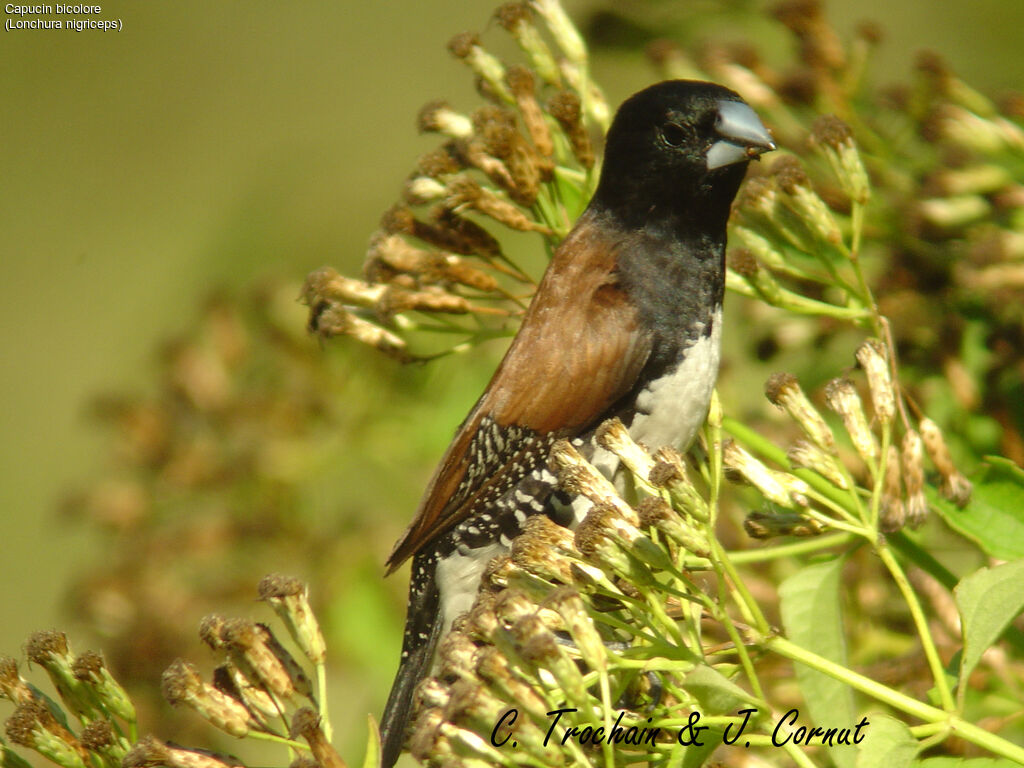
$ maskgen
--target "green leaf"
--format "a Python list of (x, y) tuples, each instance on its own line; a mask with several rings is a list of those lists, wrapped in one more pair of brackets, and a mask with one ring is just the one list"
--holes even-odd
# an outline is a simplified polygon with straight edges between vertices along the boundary
[(967, 506), (960, 509), (934, 492), (929, 494), (929, 503), (952, 528), (975, 543), (990, 556), (1005, 560), (1012, 560), (1024, 557), (1024, 471), (1010, 460), (1001, 457), (989, 456), (981, 468), (971, 479), (974, 485), (972, 496)]
[(876, 768), (881, 765), (890, 768), (908, 768), (913, 762), (920, 748), (919, 742), (914, 738), (906, 724), (899, 720), (889, 716), (876, 714), (871, 716), (869, 727), (865, 729), (865, 737), (858, 750), (856, 761), (856, 768)]
[(368, 736), (365, 757), (361, 768), (380, 768), (381, 764), (380, 737), (378, 725), (372, 715), (367, 715), (368, 727)]
[[(685, 689), (696, 698), (705, 712), (712, 715), (734, 715), (741, 710), (751, 706), (758, 707), (758, 701), (749, 693), (731, 681), (715, 668), (701, 664), (687, 675), (684, 682)], [(721, 744), (724, 731), (714, 727), (709, 730), (700, 732), (704, 746), (692, 745), (687, 747), (680, 768), (700, 768), (715, 749)]]
[(964, 578), (953, 591), (960, 615), (964, 645), (960, 667), (960, 684), (962, 697), (965, 682), (986, 650), (996, 641), (1010, 623), (1024, 608), (1024, 558), (991, 568), (984, 568)]
[(714, 668), (703, 664), (698, 666), (685, 677), (684, 688), (698, 700), (705, 712), (712, 715), (730, 715), (752, 705), (757, 706), (759, 702), (746, 691), (728, 679)]
[[(782, 621), (790, 640), (804, 648), (843, 666), (847, 666), (847, 655), (840, 608), (839, 584), (844, 558), (836, 558), (808, 566), (784, 581), (780, 587)], [(853, 722), (855, 718), (852, 692), (846, 684), (798, 663), (795, 668), (798, 685), (806, 701), (811, 720), (816, 723)], [(829, 749), (833, 759), (840, 768), (853, 768), (856, 760), (856, 751), (838, 746)]]
[(701, 733), (701, 739), (703, 746), (692, 745), (685, 747), (680, 768), (702, 768), (716, 748), (721, 745), (723, 732), (715, 727)]

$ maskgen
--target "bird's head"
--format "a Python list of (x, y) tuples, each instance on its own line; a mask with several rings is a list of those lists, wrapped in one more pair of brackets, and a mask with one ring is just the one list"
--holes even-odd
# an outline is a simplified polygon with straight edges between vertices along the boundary
[(600, 182), (594, 200), (630, 218), (647, 216), (653, 211), (691, 212), (702, 216), (713, 211), (726, 214), (744, 176), (748, 161), (776, 148), (771, 135), (754, 111), (734, 91), (712, 83), (674, 79), (648, 87), (626, 100), (619, 109), (608, 133)]

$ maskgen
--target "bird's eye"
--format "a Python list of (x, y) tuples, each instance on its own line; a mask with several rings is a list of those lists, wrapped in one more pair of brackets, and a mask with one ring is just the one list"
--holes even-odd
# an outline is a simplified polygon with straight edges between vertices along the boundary
[(661, 134), (664, 141), (671, 146), (677, 147), (683, 144), (686, 138), (686, 132), (679, 124), (670, 122), (663, 125), (661, 130)]

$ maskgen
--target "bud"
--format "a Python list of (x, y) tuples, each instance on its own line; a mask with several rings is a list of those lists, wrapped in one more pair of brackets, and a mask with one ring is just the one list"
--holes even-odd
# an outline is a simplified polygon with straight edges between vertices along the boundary
[(742, 291), (742, 284), (737, 285), (729, 281), (733, 273), (753, 289), (754, 293), (767, 303), (774, 306), (778, 306), (784, 302), (784, 291), (779, 283), (769, 271), (761, 269), (754, 254), (747, 249), (739, 248), (730, 252), (728, 262), (731, 272), (727, 274), (727, 287)]
[(734, 230), (735, 236), (754, 257), (756, 261), (762, 263), (771, 270), (783, 274), (792, 274), (794, 270), (783, 255), (777, 249), (771, 241), (758, 232), (748, 227), (736, 226)]
[(588, 133), (582, 119), (582, 107), (578, 95), (571, 91), (565, 90), (554, 95), (547, 103), (547, 111), (558, 123), (569, 142), (574, 156), (583, 167), (589, 169), (594, 166), (595, 157)]
[(825, 452), (834, 455), (836, 451), (832, 432), (820, 414), (814, 407), (804, 393), (795, 376), (787, 373), (776, 373), (769, 378), (765, 386), (765, 393), (770, 402), (786, 411), (797, 423), (812, 442)]
[(242, 738), (248, 734), (250, 729), (258, 730), (262, 727), (243, 704), (216, 688), (202, 681), (195, 666), (178, 658), (162, 675), (161, 686), (164, 697), (172, 706), (184, 705), (194, 710), (202, 717), (216, 727), (238, 738)]
[(153, 766), (165, 766), (169, 768), (244, 768), (244, 764), (234, 757), (200, 749), (189, 749), (161, 741), (152, 736), (146, 736), (138, 741), (124, 757), (121, 768), (149, 768)]
[(585, 66), (587, 62), (587, 54), (585, 45), (582, 38), (558, 0), (531, 0), (530, 5), (544, 20), (555, 42), (569, 61), (580, 66)]
[(496, 57), (485, 50), (482, 46), (478, 35), (474, 33), (461, 33), (452, 38), (448, 45), (449, 51), (457, 58), (463, 60), (480, 79), (486, 84), (488, 91), (503, 102), (512, 103), (513, 99), (505, 83), (505, 67)]
[(50, 679), (65, 705), (78, 716), (89, 721), (103, 716), (103, 712), (91, 688), (76, 677), (72, 669), (74, 661), (65, 634), (57, 631), (40, 631), (32, 634), (26, 644), (26, 655), (29, 661), (44, 667)]
[(431, 101), (420, 110), (417, 120), (419, 132), (435, 132), (457, 139), (466, 139), (472, 136), (473, 130), (471, 118), (454, 111), (446, 101)]
[(499, 159), (507, 170), (508, 183), (502, 186), (515, 203), (528, 208), (536, 202), (542, 176), (540, 159), (532, 145), (527, 142), (518, 129), (515, 116), (511, 111), (493, 106), (478, 109), (473, 118), (476, 132), (486, 152)]
[[(501, 26), (512, 35), (529, 60), (531, 69), (537, 73), (546, 83), (554, 87), (561, 87), (561, 79), (556, 61), (536, 26), (528, 2), (508, 2), (498, 8), (494, 15)], [(513, 93), (517, 89), (512, 87)]]
[(540, 233), (546, 235), (554, 234), (549, 228), (530, 219), (514, 204), (498, 196), (493, 190), (485, 188), (468, 176), (461, 175), (452, 179), (449, 185), (449, 193), (445, 203), (457, 211), (466, 208), (475, 210), (514, 230)]
[(0, 656), (0, 696), (9, 700), (16, 705), (28, 702), (34, 698), (32, 690), (24, 679), (20, 676), (17, 660), (9, 656)]
[(606, 133), (610, 123), (610, 109), (602, 93), (598, 87), (590, 78), (586, 66), (578, 65), (566, 59), (560, 59), (559, 65), (562, 76), (573, 91), (580, 95), (583, 111), (590, 119), (600, 127), (602, 133)]
[(312, 686), (306, 674), (287, 650), (279, 643), (266, 625), (242, 619), (229, 619), (223, 626), (220, 636), (232, 659), (247, 675), (250, 671), (273, 694), (287, 700), (298, 694), (309, 698), (312, 694)]
[(413, 729), (409, 737), (408, 746), (411, 757), (424, 764), (429, 760), (437, 760), (449, 751), (442, 749), (439, 740), (441, 736), (440, 727), (445, 722), (441, 708), (431, 708), (421, 712), (413, 724)]
[(107, 711), (128, 722), (136, 722), (136, 712), (130, 697), (109, 671), (101, 654), (93, 651), (86, 651), (78, 656), (73, 663), (72, 672), (76, 679), (91, 687), (93, 695)]
[(892, 383), (884, 345), (876, 339), (867, 339), (861, 344), (856, 353), (856, 358), (865, 372), (868, 383), (875, 415), (883, 425), (891, 424), (895, 416), (896, 406), (896, 394)]
[(561, 616), (582, 658), (592, 670), (604, 670), (607, 663), (607, 649), (578, 592), (572, 588), (564, 587), (555, 591), (546, 599), (547, 604)]
[(909, 428), (903, 436), (901, 456), (903, 473), (903, 479), (907, 495), (906, 507), (907, 511), (907, 522), (911, 527), (916, 528), (923, 524), (928, 514), (928, 505), (924, 490), (923, 444), (920, 434)]
[(879, 527), (881, 531), (889, 533), (901, 530), (906, 521), (907, 515), (902, 496), (901, 471), (901, 464), (898, 450), (893, 446), (889, 446), (887, 450), (884, 480), (880, 503)]
[(847, 379), (835, 378), (826, 385), (825, 394), (827, 406), (840, 416), (855, 448), (860, 456), (870, 465), (878, 459), (878, 447), (863, 410), (861, 399), (852, 382)]
[(991, 205), (985, 198), (979, 195), (961, 195), (963, 196), (935, 198), (917, 201), (916, 211), (924, 221), (936, 228), (943, 230), (958, 231), (972, 224), (982, 221), (991, 215)]
[(120, 765), (131, 745), (124, 737), (117, 734), (111, 722), (105, 718), (100, 718), (87, 724), (81, 731), (80, 738), (83, 748), (89, 752), (99, 755), (109, 764)]
[(537, 151), (541, 156), (548, 158), (552, 157), (554, 149), (549, 128), (535, 94), (535, 85), (532, 72), (525, 67), (515, 66), (508, 69), (507, 80), (514, 97), (524, 124)]
[(319, 715), (309, 708), (300, 708), (293, 716), (289, 735), (293, 739), (300, 737), (304, 738), (309, 745), (313, 756), (321, 768), (346, 768), (346, 764), (328, 741), (321, 726)]
[(614, 454), (618, 457), (630, 472), (642, 482), (647, 482), (649, 476), (655, 465), (654, 460), (645, 448), (635, 442), (624, 425), (617, 417), (604, 422), (597, 428), (594, 438), (598, 445)]
[(649, 483), (656, 488), (667, 490), (673, 503), (684, 512), (695, 519), (706, 522), (709, 518), (708, 504), (693, 485), (688, 476), (682, 455), (673, 448), (664, 446), (655, 453), (655, 464), (648, 476)]
[(855, 203), (866, 204), (870, 196), (870, 182), (859, 153), (855, 145), (852, 132), (847, 124), (834, 115), (827, 115), (817, 119), (812, 126), (811, 143), (825, 156), (844, 191)]
[(566, 492), (583, 496), (595, 504), (602, 504), (615, 509), (619, 516), (635, 525), (638, 521), (635, 512), (619, 495), (613, 484), (592, 465), (583, 458), (568, 440), (559, 440), (552, 448), (549, 459), (549, 464), (558, 477), (559, 484)]
[(793, 444), (787, 452), (787, 458), (793, 467), (813, 470), (838, 488), (845, 490), (849, 490), (849, 483), (835, 457), (824, 452), (820, 447), (809, 441), (799, 440)]
[(788, 535), (802, 537), (818, 535), (824, 531), (823, 526), (815, 519), (792, 513), (766, 512), (753, 511), (748, 514), (743, 523), (745, 531), (750, 537), (761, 540)]
[(832, 245), (839, 245), (842, 241), (842, 235), (838, 225), (830, 209), (812, 188), (810, 181), (800, 162), (796, 157), (785, 155), (775, 161), (771, 170), (780, 188), (785, 194), (783, 201), (804, 223), (811, 232), (821, 240)]
[(414, 708), (418, 711), (434, 708), (444, 707), (450, 699), (449, 686), (443, 683), (436, 677), (427, 677), (417, 686), (416, 695), (417, 702)]
[(572, 574), (565, 553), (575, 553), (572, 535), (567, 529), (556, 524), (545, 515), (531, 515), (524, 524), (522, 533), (512, 541), (510, 555), (513, 562), (521, 567), (546, 579), (567, 584), (572, 583)]
[[(649, 569), (627, 552), (635, 537), (632, 533), (640, 534), (638, 530), (624, 521), (614, 506), (606, 504), (596, 504), (578, 526), (575, 532), (575, 543), (578, 550), (588, 559), (609, 569), (636, 587), (650, 587), (657, 583)], [(667, 557), (662, 550), (662, 557)]]
[(570, 701), (578, 703), (587, 700), (586, 686), (579, 668), (557, 639), (552, 631), (535, 615), (527, 615), (518, 620), (511, 628), (511, 634), (516, 643), (522, 658), (539, 669), (543, 669), (551, 673), (558, 682), (558, 687), (566, 694)]
[(693, 554), (702, 557), (708, 557), (710, 552), (707, 540), (704, 534), (690, 526), (687, 522), (674, 511), (669, 504), (659, 497), (647, 497), (636, 507), (641, 526), (654, 528), (669, 539)]
[(229, 661), (216, 667), (213, 672), (212, 683), (216, 689), (241, 702), (260, 723), (264, 727), (272, 720), (278, 718), (281, 713), (281, 706), (259, 681), (252, 681), (233, 663)]
[(268, 603), (285, 625), (294, 641), (312, 663), (316, 665), (324, 664), (326, 657), (326, 647), (323, 635), (309, 600), (308, 586), (299, 579), (278, 574), (269, 574), (261, 580), (258, 587), (259, 597)]
[(960, 106), (947, 104), (942, 106), (942, 112), (939, 119), (939, 131), (943, 138), (982, 155), (997, 155), (1008, 152), (1019, 153), (1024, 151), (1024, 130), (1011, 121), (1001, 117), (986, 118)]
[(478, 677), (489, 684), (506, 702), (514, 702), (534, 720), (541, 722), (546, 720), (550, 708), (533, 687), (523, 681), (510, 667), (509, 658), (496, 647), (491, 645), (485, 645), (478, 650), (476, 672)]
[(438, 647), (438, 675), (444, 679), (474, 679), (476, 645), (470, 637), (463, 632), (452, 630), (441, 641)]
[(923, 440), (925, 450), (942, 478), (940, 493), (959, 507), (964, 507), (969, 501), (972, 490), (972, 486), (970, 482), (955, 466), (941, 430), (935, 422), (927, 418), (922, 418), (919, 423), (920, 434)]
[(63, 768), (84, 768), (89, 756), (81, 744), (67, 728), (57, 720), (44, 702), (40, 699), (33, 698), (17, 706), (5, 723), (7, 737), (15, 744), (33, 749), (45, 758)]
[(737, 473), (745, 480), (755, 487), (770, 501), (780, 506), (790, 508), (795, 506), (795, 502), (786, 488), (779, 480), (777, 475), (740, 445), (733, 440), (727, 440), (723, 447), (723, 461), (726, 469)]
[(422, 205), (443, 199), (447, 193), (447, 188), (443, 183), (434, 178), (426, 176), (414, 176), (406, 181), (403, 188), (403, 199), (413, 205)]

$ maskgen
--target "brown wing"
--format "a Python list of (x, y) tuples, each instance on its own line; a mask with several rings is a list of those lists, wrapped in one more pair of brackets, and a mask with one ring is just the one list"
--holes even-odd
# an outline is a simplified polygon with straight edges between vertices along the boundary
[[(428, 487), (413, 522), (395, 546), (387, 562), (389, 574), (431, 538), (471, 515), (483, 488), (497, 486), (530, 446), (526, 436), (561, 437), (576, 433), (594, 421), (634, 385), (650, 353), (651, 337), (639, 331), (635, 310), (616, 281), (616, 252), (621, 242), (599, 235), (589, 220), (583, 219), (556, 251), (518, 333), (485, 392), (458, 431)], [(512, 435), (497, 448), (484, 452), (473, 449), (478, 433), (489, 428), (488, 419)]]

